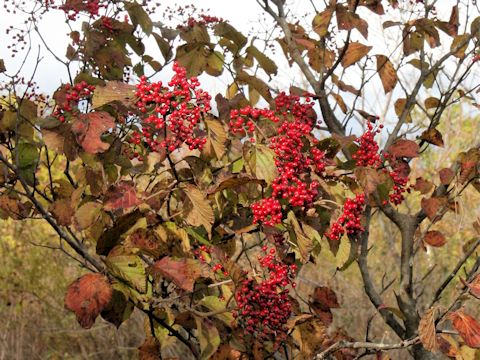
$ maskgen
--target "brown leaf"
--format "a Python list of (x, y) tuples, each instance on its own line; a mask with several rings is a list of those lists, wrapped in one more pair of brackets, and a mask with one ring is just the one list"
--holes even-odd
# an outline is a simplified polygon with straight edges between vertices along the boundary
[(62, 226), (67, 226), (71, 225), (73, 216), (75, 212), (71, 205), (71, 199), (59, 199), (54, 202), (50, 207), (50, 212), (51, 210), (53, 216), (57, 221), (58, 224)]
[(104, 105), (110, 103), (114, 101), (118, 101), (127, 106), (133, 106), (135, 103), (135, 86), (131, 85), (118, 81), (108, 81), (105, 86), (99, 86), (95, 89), (92, 100), (92, 107), (95, 109)]
[(122, 209), (126, 209), (140, 204), (140, 201), (137, 197), (133, 184), (128, 182), (122, 182), (113, 186), (109, 189), (105, 195), (104, 204), (104, 209), (107, 211)]
[(443, 185), (449, 185), (454, 178), (455, 177), (455, 173), (452, 169), (448, 168), (444, 168), (440, 170), (439, 173), (440, 180)]
[(377, 61), (377, 71), (379, 74), (385, 93), (386, 94), (393, 90), (397, 83), (398, 79), (396, 71), (393, 66), (393, 65), (387, 57), (383, 55), (376, 55)]
[(457, 311), (449, 314), (448, 317), (452, 322), (453, 326), (459, 333), (459, 334), (468, 346), (472, 348), (480, 348), (480, 325), (474, 318), (467, 314), (462, 310)]
[(186, 205), (185, 208), (187, 211), (185, 215), (185, 219), (187, 223), (193, 226), (203, 226), (210, 235), (211, 231), (212, 225), (214, 221), (214, 213), (212, 208), (209, 202), (205, 197), (202, 191), (201, 191), (196, 187), (192, 185), (187, 185), (184, 190), (187, 197), (189, 201)]
[(441, 198), (433, 197), (428, 199), (424, 197), (421, 201), (421, 207), (424, 211), (427, 216), (430, 220), (431, 221), (438, 220), (437, 218), (441, 217), (440, 211), (439, 210), (445, 206), (447, 202), (446, 198)]
[(446, 355), (450, 358), (455, 358), (458, 354), (459, 350), (458, 343), (454, 340), (452, 336), (447, 334), (440, 334), (437, 336), (437, 340), (438, 348), (442, 353)]
[(368, 54), (372, 47), (373, 46), (367, 46), (362, 44), (358, 42), (352, 42), (348, 44), (348, 47), (341, 61), (342, 67), (346, 68), (356, 63), (361, 59)]
[(228, 344), (221, 344), (217, 350), (212, 356), (210, 359), (213, 360), (238, 360), (242, 359), (242, 355), (241, 352), (233, 348)]
[(444, 146), (442, 135), (438, 130), (434, 128), (430, 128), (430, 129), (425, 130), (419, 138), (429, 143), (437, 146), (442, 147)]
[(434, 97), (428, 97), (424, 102), (425, 107), (428, 111), (428, 109), (436, 108), (440, 105), (440, 101), (438, 98)]
[(324, 324), (328, 326), (332, 323), (333, 319), (333, 315), (330, 308), (340, 308), (335, 292), (328, 287), (320, 286), (322, 287), (316, 287), (312, 296), (312, 301), (310, 302), (310, 306), (315, 313)]
[(374, 193), (377, 189), (378, 183), (379, 185), (381, 181), (377, 172), (375, 169), (367, 167), (359, 167), (354, 169), (354, 173), (359, 183), (367, 195)]
[(468, 283), (464, 282), (464, 286), (465, 284), (469, 289), (471, 294), (478, 299), (480, 299), (480, 275), (477, 275), (473, 280)]
[(435, 318), (436, 314), (436, 308), (431, 308), (427, 310), (420, 320), (418, 329), (419, 337), (425, 349), (431, 352), (435, 352), (438, 350), (438, 346), (436, 336)]
[(87, 274), (74, 281), (68, 288), (64, 302), (65, 308), (74, 312), (78, 321), (82, 327), (88, 329), (94, 324), (96, 318), (105, 307), (107, 306), (111, 299), (113, 291), (107, 279), (104, 275), (97, 273)]
[(411, 140), (403, 139), (398, 139), (395, 143), (390, 146), (386, 151), (396, 158), (404, 157), (409, 158), (419, 157), (419, 147), (417, 143)]
[(323, 343), (327, 338), (327, 328), (323, 322), (319, 319), (313, 318), (296, 326), (293, 331), (292, 336), (299, 346), (300, 351), (304, 356), (304, 360), (309, 358), (321, 349)]
[(227, 175), (219, 176), (215, 183), (207, 189), (206, 194), (213, 194), (223, 190), (232, 188), (236, 188), (242, 185), (252, 182), (262, 183), (263, 182), (251, 176), (246, 174), (241, 173), (239, 174), (231, 174)]
[(429, 231), (425, 234), (424, 241), (429, 245), (435, 247), (440, 247), (446, 244), (447, 241), (445, 237), (441, 232), (434, 230), (430, 231)]
[(359, 15), (350, 11), (343, 5), (336, 5), (336, 15), (338, 27), (339, 30), (351, 30), (355, 27), (363, 36), (366, 40), (368, 37), (368, 24), (365, 20), (361, 19)]
[(106, 112), (92, 112), (87, 114), (81, 114), (72, 125), (72, 131), (76, 136), (78, 143), (81, 145), (85, 152), (93, 154), (104, 152), (110, 148), (110, 144), (103, 142), (100, 137), (106, 131), (114, 127), (115, 123), (114, 118)]
[(184, 290), (189, 291), (193, 291), (195, 281), (204, 274), (204, 270), (200, 262), (194, 259), (182, 258), (176, 259), (167, 256), (158, 261), (155, 262), (152, 267), (152, 272), (163, 276), (172, 281), (178, 286)]
[(430, 192), (432, 190), (434, 186), (431, 182), (426, 180), (421, 177), (418, 177), (416, 180), (414, 187), (415, 190), (418, 191), (422, 194), (426, 194)]
[(337, 103), (340, 108), (345, 115), (348, 111), (348, 109), (343, 99), (340, 95), (335, 93), (331, 93), (332, 97), (333, 96)]
[(145, 341), (138, 349), (139, 360), (157, 360), (161, 358), (161, 349), (159, 341), (155, 338), (150, 336), (151, 337), (147, 337)]

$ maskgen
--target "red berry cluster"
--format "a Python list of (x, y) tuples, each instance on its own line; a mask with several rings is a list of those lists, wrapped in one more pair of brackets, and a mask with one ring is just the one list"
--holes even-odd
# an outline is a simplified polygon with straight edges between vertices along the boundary
[(251, 205), (252, 211), (254, 216), (253, 223), (261, 222), (267, 226), (273, 226), (281, 222), (282, 218), (281, 205), (279, 201), (272, 197), (266, 198), (258, 202)]
[[(199, 88), (200, 84), (195, 76), (187, 80), (185, 69), (175, 62), (173, 68), (175, 74), (165, 88), (161, 82), (149, 83), (146, 77), (142, 76), (137, 87), (136, 95), (138, 100), (136, 105), (139, 111), (147, 115), (142, 122), (142, 139), (154, 152), (164, 148), (173, 151), (185, 143), (192, 149), (201, 149), (206, 142), (206, 137), (198, 135), (201, 121), (205, 113), (211, 110), (210, 100), (211, 96), (206, 92)], [(134, 133), (132, 139), (138, 139), (138, 135)]]
[(279, 121), (278, 117), (276, 116), (274, 111), (267, 109), (261, 109), (253, 108), (250, 106), (239, 109), (235, 109), (231, 110), (230, 115), (230, 120), (229, 124), (231, 133), (234, 134), (244, 135), (248, 134), (250, 135), (254, 133), (255, 129), (255, 122), (263, 118), (271, 121), (275, 123)]
[(405, 199), (404, 194), (405, 192), (409, 192), (412, 190), (406, 186), (408, 182), (408, 176), (405, 176), (395, 169), (393, 169), (389, 174), (394, 183), (393, 188), (392, 187), (393, 192), (389, 194), (389, 199), (393, 204), (398, 205), (402, 203)]
[(206, 261), (205, 256), (202, 254), (207, 254), (207, 255), (211, 254), (211, 247), (203, 245), (202, 245), (196, 249), (193, 250), (193, 254), (198, 258), (200, 262), (205, 263)]
[(349, 235), (355, 236), (365, 230), (361, 224), (361, 216), (364, 211), (365, 199), (365, 194), (361, 194), (352, 199), (348, 197), (343, 207), (343, 213), (331, 227), (329, 231), (325, 235), (332, 240), (338, 241), (345, 232)]
[(374, 129), (373, 125), (369, 121), (367, 131), (363, 135), (357, 139), (357, 142), (359, 147), (356, 153), (351, 156), (356, 162), (356, 166), (368, 166), (376, 168), (379, 168), (382, 162), (381, 158), (379, 154), (379, 147), (378, 143), (374, 140), (375, 135), (379, 133), (383, 127), (383, 125), (379, 125), (378, 129)]
[(264, 255), (259, 257), (259, 262), (264, 272), (265, 277), (263, 281), (257, 282), (250, 278), (245, 279), (237, 290), (235, 294), (238, 310), (234, 311), (233, 315), (237, 318), (238, 324), (244, 328), (247, 333), (262, 341), (274, 341), (277, 348), (285, 339), (287, 334), (287, 330), (285, 326), (291, 314), (292, 308), (286, 287), (290, 285), (295, 286), (295, 284), (292, 280), (295, 276), (297, 270), (295, 263), (289, 266), (278, 261), (275, 255), (275, 249), (268, 250), (265, 245), (262, 249)]
[(69, 20), (75, 21), (77, 17), (80, 12), (88, 13), (91, 18), (98, 16), (100, 8), (105, 5), (102, 5), (100, 0), (82, 0), (78, 1), (67, 1), (62, 5), (59, 8), (64, 11)]
[(78, 83), (73, 86), (67, 84), (63, 87), (66, 93), (64, 97), (64, 101), (58, 105), (53, 114), (53, 116), (57, 117), (61, 122), (64, 122), (66, 113), (72, 113), (74, 116), (78, 111), (78, 105), (80, 101), (90, 97), (93, 93), (95, 89), (95, 86), (89, 85), (84, 81)]
[[(275, 204), (276, 208), (280, 206), (279, 200), (286, 199), (291, 206), (306, 207), (311, 206), (318, 194), (319, 181), (311, 180), (310, 174), (312, 169), (321, 175), (325, 168), (325, 153), (311, 145), (316, 143), (311, 134), (316, 120), (313, 108), (314, 104), (309, 97), (302, 103), (300, 97), (286, 94), (282, 92), (276, 99), (276, 114), (275, 118), (280, 117), (283, 121), (278, 129), (279, 135), (271, 140), (270, 146), (275, 152), (275, 164), (280, 175), (272, 182), (272, 196), (267, 204)], [(263, 214), (268, 214), (273, 211), (269, 207), (265, 209), (263, 200), (259, 203), (253, 204), (254, 213), (254, 223), (262, 219)], [(268, 217), (268, 225), (280, 223), (282, 218), (279, 210), (274, 211), (275, 216)], [(255, 216), (262, 209), (261, 216)]]

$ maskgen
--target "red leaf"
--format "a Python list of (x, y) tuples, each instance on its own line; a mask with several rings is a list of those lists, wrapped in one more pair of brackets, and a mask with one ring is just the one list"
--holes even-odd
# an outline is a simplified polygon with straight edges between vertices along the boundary
[(463, 281), (465, 286), (467, 286), (469, 289), (471, 294), (478, 299), (480, 299), (480, 275), (478, 275), (469, 283), (467, 283)]
[(424, 237), (424, 241), (429, 245), (435, 247), (440, 247), (446, 244), (447, 241), (445, 237), (441, 232), (433, 230), (434, 231), (428, 231)]
[(161, 358), (161, 349), (159, 341), (156, 338), (152, 337), (148, 337), (145, 341), (138, 349), (139, 360), (156, 360), (160, 358)]
[(418, 177), (414, 186), (414, 189), (422, 194), (426, 194), (430, 192), (433, 188), (433, 184), (429, 181), (426, 180), (421, 177)]
[(81, 145), (85, 152), (94, 154), (106, 151), (110, 146), (110, 144), (103, 142), (100, 138), (103, 133), (109, 129), (113, 128), (115, 124), (114, 118), (106, 112), (92, 112), (87, 114), (81, 114), (77, 120), (72, 124), (72, 132), (76, 135), (78, 143)]
[(393, 156), (397, 158), (403, 157), (410, 158), (419, 157), (419, 147), (417, 143), (411, 140), (403, 139), (399, 139), (393, 144), (388, 148), (387, 152)]
[(431, 221), (438, 220), (441, 216), (440, 211), (439, 211), (442, 207), (446, 205), (446, 199), (444, 198), (423, 198), (421, 201), (421, 208), (423, 209), (427, 216)]
[(74, 312), (78, 321), (82, 327), (88, 329), (94, 324), (96, 318), (105, 307), (107, 306), (111, 299), (113, 291), (107, 279), (104, 275), (97, 273), (93, 274), (87, 274), (74, 281), (68, 288), (64, 302), (65, 308)]
[(179, 287), (187, 291), (193, 291), (195, 281), (205, 273), (199, 261), (192, 259), (183, 258), (179, 259), (175, 259), (167, 256), (158, 261), (153, 264), (152, 268), (153, 274), (159, 274), (173, 281)]
[(467, 314), (462, 311), (464, 310), (460, 310), (449, 314), (449, 318), (452, 322), (453, 326), (458, 332), (467, 345), (472, 348), (480, 348), (480, 325), (474, 318)]
[(321, 287), (316, 287), (312, 296), (313, 303), (317, 303), (321, 307), (324, 309), (336, 308), (340, 308), (335, 292), (331, 288), (324, 286), (319, 286)]
[(439, 171), (439, 175), (441, 183), (444, 185), (448, 185), (452, 181), (455, 176), (455, 172), (452, 169), (448, 168), (444, 168)]
[(106, 194), (105, 198), (104, 209), (108, 211), (110, 210), (125, 209), (134, 206), (139, 205), (140, 201), (137, 197), (135, 190), (132, 184), (127, 182), (123, 182), (110, 188)]

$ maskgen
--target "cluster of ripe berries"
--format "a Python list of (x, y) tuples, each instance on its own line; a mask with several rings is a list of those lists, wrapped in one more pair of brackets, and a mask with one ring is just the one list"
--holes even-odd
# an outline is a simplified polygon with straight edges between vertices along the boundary
[(53, 115), (57, 118), (62, 122), (64, 122), (66, 113), (70, 113), (74, 116), (78, 111), (78, 105), (80, 101), (89, 98), (93, 93), (95, 89), (95, 86), (89, 85), (84, 81), (83, 81), (72, 86), (70, 84), (66, 84), (64, 87), (65, 94), (63, 103), (58, 103)]
[(408, 181), (408, 177), (404, 176), (398, 171), (394, 168), (389, 174), (394, 183), (392, 190), (393, 190), (389, 195), (389, 199), (392, 204), (398, 205), (402, 203), (405, 199), (404, 194), (406, 192), (410, 193), (411, 189), (407, 185)]
[(364, 231), (364, 228), (361, 223), (361, 216), (364, 212), (365, 198), (365, 194), (360, 194), (353, 198), (347, 198), (347, 199), (343, 207), (343, 213), (331, 227), (329, 231), (325, 235), (332, 240), (338, 241), (342, 236), (345, 232), (349, 235), (354, 236)]
[(287, 286), (291, 285), (295, 288), (295, 284), (292, 280), (295, 276), (297, 268), (295, 264), (289, 265), (284, 264), (277, 260), (274, 248), (268, 250), (265, 245), (262, 249), (264, 255), (259, 257), (259, 263), (263, 270), (265, 277), (263, 281), (258, 282), (250, 278), (245, 279), (235, 293), (235, 298), (238, 309), (232, 313), (236, 318), (239, 325), (249, 334), (261, 341), (273, 341), (276, 348), (285, 340), (287, 332), (286, 324), (291, 314), (292, 308), (289, 298)]
[(373, 125), (369, 122), (367, 125), (368, 127), (367, 131), (363, 135), (357, 139), (358, 149), (356, 153), (351, 156), (356, 162), (356, 166), (368, 166), (376, 168), (379, 168), (382, 162), (381, 158), (379, 154), (379, 147), (378, 143), (374, 140), (375, 135), (379, 133), (383, 127), (383, 125), (379, 125), (378, 129), (374, 129)]
[[(229, 124), (230, 130), (233, 135), (238, 134), (243, 136), (248, 135), (252, 135), (255, 131), (256, 121), (263, 119), (269, 120), (275, 123), (279, 122), (279, 118), (276, 116), (274, 111), (267, 109), (262, 109), (252, 108), (251, 106), (247, 106), (240, 109), (235, 109), (231, 110), (230, 115), (230, 120)], [(254, 139), (252, 136), (251, 140), (253, 143)]]
[[(368, 129), (357, 141), (359, 147), (356, 153), (351, 156), (356, 162), (356, 166), (368, 166), (378, 170), (382, 164), (382, 160), (379, 151), (379, 144), (374, 140), (375, 135), (379, 133), (384, 126), (380, 124), (377, 129), (370, 123), (368, 123)], [(392, 188), (392, 192), (389, 195), (389, 201), (395, 205), (401, 204), (405, 200), (404, 193), (412, 190), (407, 186), (408, 182), (408, 177), (400, 173), (395, 167), (396, 160), (387, 153), (384, 155), (386, 160), (388, 160), (393, 170), (388, 173), (394, 184)], [(383, 205), (387, 205), (388, 201), (384, 200)], [(382, 170), (387, 173), (386, 169)]]
[(100, 8), (105, 6), (101, 4), (101, 0), (79, 0), (75, 1), (67, 1), (62, 5), (58, 8), (64, 11), (69, 20), (75, 21), (77, 17), (80, 12), (88, 13), (90, 17), (94, 18), (94, 17), (98, 16)]
[[(200, 84), (197, 77), (187, 78), (185, 69), (175, 62), (173, 68), (175, 73), (167, 87), (160, 82), (150, 83), (145, 76), (141, 77), (140, 82), (137, 86), (136, 95), (138, 99), (136, 105), (139, 111), (145, 115), (142, 124), (142, 132), (140, 137), (152, 151), (164, 150), (173, 151), (179, 148), (182, 144), (186, 144), (190, 149), (201, 149), (206, 142), (205, 136), (199, 136), (202, 117), (211, 110), (211, 95), (199, 88)], [(139, 133), (133, 133), (130, 141), (136, 143), (139, 138)]]
[(311, 180), (310, 176), (312, 169), (320, 175), (325, 169), (325, 153), (312, 145), (307, 146), (308, 150), (304, 149), (307, 142), (315, 143), (311, 133), (316, 123), (315, 114), (313, 108), (314, 103), (308, 97), (303, 104), (298, 96), (288, 95), (282, 92), (276, 99), (276, 113), (283, 121), (278, 129), (278, 135), (271, 140), (270, 146), (275, 153), (275, 164), (280, 175), (272, 182), (272, 194), (270, 198), (262, 200), (252, 205), (254, 216), (254, 222), (262, 221), (266, 226), (272, 226), (281, 222), (282, 218), (280, 200), (286, 199), (291, 206), (304, 207), (309, 207), (318, 195), (318, 189), (319, 183), (315, 180)]

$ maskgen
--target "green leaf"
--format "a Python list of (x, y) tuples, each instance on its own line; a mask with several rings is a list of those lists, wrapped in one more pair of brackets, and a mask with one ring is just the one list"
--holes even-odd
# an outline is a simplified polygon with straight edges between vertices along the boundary
[(205, 70), (209, 75), (214, 76), (218, 76), (222, 74), (223, 70), (224, 59), (224, 55), (218, 51), (214, 51), (208, 56)]
[(93, 202), (88, 202), (81, 206), (77, 211), (74, 218), (76, 226), (78, 230), (84, 230), (90, 227), (100, 218), (102, 210), (102, 204)]
[(246, 52), (254, 57), (262, 68), (264, 69), (267, 74), (272, 75), (273, 73), (273, 75), (277, 74), (277, 70), (278, 70), (277, 66), (274, 61), (269, 58), (265, 54), (255, 47), (256, 46), (250, 45), (246, 50)]
[(144, 266), (141, 258), (135, 255), (115, 255), (113, 256), (108, 256), (105, 261), (106, 265), (113, 275), (125, 282), (142, 294), (145, 294), (147, 290), (147, 278)]
[(218, 330), (214, 325), (212, 321), (207, 318), (203, 318), (195, 316), (197, 327), (197, 333), (199, 338), (200, 344), (200, 348), (201, 352), (199, 356), (199, 360), (205, 360), (210, 359), (212, 355), (216, 352), (221, 342), (220, 337)]
[(132, 23), (136, 26), (140, 25), (145, 34), (150, 35), (152, 31), (153, 27), (152, 21), (146, 11), (145, 11), (143, 6), (135, 2), (131, 3), (125, 3), (125, 7), (131, 19)]
[(233, 26), (226, 22), (221, 22), (216, 25), (214, 29), (214, 34), (217, 36), (223, 37), (227, 39), (232, 41), (237, 47), (237, 52), (245, 46), (247, 42), (247, 38), (242, 34), (236, 30)]
[(198, 43), (194, 43), (190, 44), (186, 44), (182, 45), (177, 48), (176, 59), (182, 67), (184, 67), (187, 71), (187, 76), (197, 76), (201, 74), (205, 69), (207, 65), (207, 61), (209, 54), (209, 49), (203, 45)]
[[(206, 296), (198, 303), (206, 307), (211, 311), (217, 311), (219, 312), (225, 309), (227, 302), (224, 300), (220, 300), (218, 296)], [(214, 315), (216, 317), (230, 327), (235, 320), (231, 312), (223, 312), (218, 314)]]
[(244, 148), (244, 154), (245, 164), (248, 168), (251, 174), (255, 176), (260, 180), (265, 180), (267, 184), (271, 184), (278, 175), (278, 171), (275, 165), (275, 154), (273, 150), (262, 144), (258, 144), (249, 148)]
[(39, 159), (39, 152), (37, 146), (33, 144), (29, 143), (24, 143), (22, 142), (17, 145), (15, 149), (15, 162), (21, 177), (30, 185), (34, 185), (35, 174), (37, 166)]

